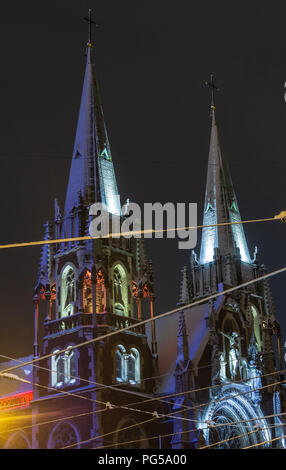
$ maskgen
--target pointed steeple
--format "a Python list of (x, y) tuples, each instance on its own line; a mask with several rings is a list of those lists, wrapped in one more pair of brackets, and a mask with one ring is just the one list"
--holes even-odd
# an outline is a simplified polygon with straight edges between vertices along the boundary
[(89, 37), (87, 45), (87, 59), (77, 127), (68, 185), (65, 204), (65, 215), (68, 216), (73, 207), (77, 206), (79, 193), (81, 193), (87, 205), (97, 202), (101, 202), (105, 204), (109, 212), (115, 214), (120, 215), (120, 203), (108, 137), (99, 95), (95, 74), (92, 56), (92, 45), (90, 37), (90, 24), (91, 20), (89, 18)]
[[(212, 88), (211, 113), (211, 130), (207, 177), (204, 210), (203, 225), (210, 225), (231, 222), (240, 222), (241, 218), (232, 182), (228, 164), (221, 150), (215, 112), (214, 91), (217, 87), (213, 84), (213, 76), (211, 76), (211, 82), (205, 82)], [(202, 235), (200, 257), (200, 263), (203, 264), (213, 261), (216, 247), (222, 255), (237, 253), (237, 248), (239, 248), (242, 262), (252, 263), (251, 261), (243, 227), (241, 224), (233, 225), (217, 227), (205, 227), (202, 231)]]
[[(50, 244), (46, 244), (42, 246), (41, 252), (41, 256), (39, 270), (38, 281), (45, 286), (49, 284), (49, 280), (51, 272), (51, 264), (52, 252), (52, 248)], [(44, 240), (50, 240), (51, 238), (50, 225), (48, 220), (44, 226), (45, 230)]]
[(184, 305), (188, 304), (191, 300), (190, 290), (189, 271), (188, 269), (185, 265), (182, 270), (182, 276), (180, 290), (180, 294), (179, 301), (178, 305)]
[[(177, 352), (177, 356), (179, 360), (183, 361), (188, 361), (189, 357), (188, 341), (188, 337), (184, 312), (183, 310), (179, 312), (178, 319)], [(178, 306), (184, 306), (190, 302), (190, 289), (189, 282), (188, 269), (185, 265), (182, 270), (182, 277), (180, 293), (179, 301)]]

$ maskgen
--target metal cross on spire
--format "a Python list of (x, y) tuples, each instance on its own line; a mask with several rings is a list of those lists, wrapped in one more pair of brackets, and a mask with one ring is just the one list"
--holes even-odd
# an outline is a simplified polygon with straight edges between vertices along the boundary
[(88, 12), (88, 17), (84, 17), (83, 19), (88, 22), (88, 38), (87, 47), (91, 47), (90, 48), (94, 45), (92, 43), (91, 30), (91, 24), (93, 24), (97, 27), (99, 27), (99, 23), (98, 25), (94, 20), (93, 22), (92, 15), (92, 9), (89, 9)]
[(215, 104), (215, 100), (214, 95), (215, 91), (218, 91), (219, 89), (214, 83), (214, 76), (212, 73), (210, 76), (210, 82), (206, 81), (205, 84), (205, 85), (210, 87), (211, 91), (211, 108), (214, 112), (216, 108)]

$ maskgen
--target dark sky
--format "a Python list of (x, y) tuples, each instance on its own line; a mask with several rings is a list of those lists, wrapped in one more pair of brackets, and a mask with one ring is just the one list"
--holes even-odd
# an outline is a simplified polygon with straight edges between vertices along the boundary
[[(132, 0), (62, 1), (15, 1), (0, 4), (0, 128), (1, 144), (0, 151), (1, 243), (38, 240), (43, 236), (42, 224), (53, 215), (53, 202), (55, 195), (63, 205), (68, 176), (85, 64), (84, 52), (88, 25), (80, 18), (86, 15), (88, 7), (95, 8), (100, 27), (96, 35), (97, 73), (119, 189), (121, 196), (139, 202), (198, 202), (200, 222), (204, 195), (210, 128), (209, 109), (209, 93), (204, 84), (212, 71), (220, 88), (217, 103), (217, 112), (223, 149), (229, 160), (242, 219), (270, 217), (286, 209), (285, 192), (286, 148), (285, 137), (286, 105), (284, 98), (286, 75), (285, 2), (242, 2), (216, 1), (192, 2), (185, 0), (169, 3), (163, 0), (136, 2)], [(18, 356), (32, 352), (33, 336), (33, 312), (32, 299), (39, 259), (39, 248), (0, 250), (0, 284), (1, 308), (0, 353)], [(189, 252), (177, 249), (177, 241), (169, 240), (148, 242), (148, 253), (154, 262), (158, 314), (173, 307), (178, 299), (181, 266), (188, 263)], [(258, 246), (261, 261), (271, 270), (285, 265), (285, 224), (268, 222), (245, 227), (250, 253)], [(285, 274), (271, 281), (279, 319), (286, 330), (283, 298)]]

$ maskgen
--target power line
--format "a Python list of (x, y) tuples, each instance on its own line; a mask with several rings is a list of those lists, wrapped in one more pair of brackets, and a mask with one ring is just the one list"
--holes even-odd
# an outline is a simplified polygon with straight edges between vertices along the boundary
[[(106, 405), (106, 408), (88, 413), (85, 414), (89, 414), (98, 413), (109, 409), (113, 410), (118, 409), (125, 409), (129, 411), (141, 412), (147, 414), (152, 415), (152, 419), (155, 418), (166, 418), (170, 417), (174, 419), (178, 419), (185, 420), (191, 422), (200, 422), (199, 420), (191, 419), (183, 417), (173, 416), (177, 413), (181, 412), (181, 410), (167, 414), (160, 414), (156, 411), (150, 412), (152, 411), (141, 410), (130, 408), (129, 405), (112, 405), (108, 403), (103, 403)], [(215, 403), (224, 400), (238, 396), (250, 393), (254, 391), (263, 389), (271, 386), (272, 387), (278, 384), (285, 382), (286, 381), (279, 381), (281, 382), (272, 383), (268, 385), (249, 391), (231, 395), (215, 401)], [(9, 378), (12, 378), (16, 380), (23, 381), (33, 383), (25, 379), (20, 378), (12, 374), (9, 374)], [(260, 417), (247, 420), (243, 420), (237, 423), (254, 420), (257, 421), (264, 419), (267, 417)], [(60, 421), (64, 419), (71, 419), (71, 417), (67, 418), (60, 418), (56, 420), (53, 420), (53, 422)], [(108, 433), (110, 435), (125, 429), (116, 430)], [(42, 386), (39, 383), (34, 385), (45, 388), (50, 388), (52, 387)], [(48, 424), (45, 422), (43, 423), (37, 423), (29, 427), (31, 427), (42, 424)], [(230, 423), (226, 423), (229, 425), (235, 425), (235, 421)], [(197, 407), (187, 407), (188, 410), (192, 409)], [(182, 393), (186, 394), (191, 392), (190, 390)], [(210, 403), (200, 404), (199, 406), (203, 406)], [(90, 401), (96, 401), (96, 400), (90, 399)], [(90, 440), (86, 441), (81, 443), (89, 442)], [(71, 392), (68, 393), (76, 396)], [(179, 392), (176, 396), (181, 394)], [(79, 415), (75, 415), (76, 418)], [(225, 423), (221, 424), (225, 426)], [(269, 375), (268, 373), (264, 375)], [(187, 411), (186, 409), (182, 411)], [(283, 413), (278, 414), (282, 415)], [(99, 436), (98, 438), (103, 436)], [(107, 407), (108, 404), (110, 405)]]
[[(149, 395), (133, 390), (120, 389), (117, 387), (123, 384), (105, 385), (91, 380), (82, 378), (79, 376), (70, 375), (70, 378), (73, 379), (85, 382), (92, 385), (101, 387), (97, 389), (93, 389), (94, 392), (109, 389), (113, 391), (126, 393), (142, 397), (145, 397)], [(33, 367), (50, 372), (58, 372), (50, 368), (37, 365), (33, 363)], [(17, 359), (8, 356), (0, 355), (2, 357), (8, 359), (12, 361), (23, 362)], [(10, 373), (8, 372), (0, 372), (0, 379), (2, 375), (4, 377)], [(57, 391), (59, 394), (59, 390), (56, 388), (45, 386), (45, 388)], [(19, 379), (18, 376), (13, 375), (13, 378), (11, 373), (9, 378)], [(76, 392), (68, 392), (73, 394), (77, 397)], [(34, 383), (26, 380), (24, 381), (32, 384)], [(164, 401), (165, 403), (172, 404), (174, 403)], [(18, 366), (22, 368), (22, 365)], [(39, 385), (36, 382), (35, 385)], [(99, 403), (101, 402), (94, 400)], [(151, 379), (152, 377), (147, 378)], [(128, 382), (125, 383), (128, 384)], [(104, 404), (106, 403), (101, 403)]]
[[(15, 380), (37, 386), (37, 387), (49, 390), (55, 391), (59, 394), (59, 390), (57, 388), (50, 386), (43, 385), (38, 383), (35, 383), (29, 380), (25, 379), (23, 379), (13, 374), (11, 374), (4, 372), (6, 373), (0, 373), (0, 377), (7, 378), (13, 380)], [(75, 392), (71, 392), (64, 390), (60, 391), (61, 396), (62, 395), (66, 395), (83, 399), (99, 404), (106, 405), (106, 402), (104, 402), (96, 400), (80, 395), (79, 395)], [(53, 398), (53, 396), (50, 397)], [(88, 391), (90, 390), (85, 390)]]
[[(157, 411), (151, 412), (144, 410), (135, 410), (128, 407), (128, 406), (120, 406), (120, 408), (138, 412), (142, 412), (146, 414), (152, 414), (153, 418), (170, 418), (180, 419), (184, 421), (193, 422), (202, 422), (199, 420), (182, 417), (175, 416), (176, 413), (181, 413), (182, 410), (176, 410), (178, 411), (167, 414), (158, 413)], [(269, 384), (265, 386), (259, 387), (248, 391), (230, 395), (214, 401), (211, 403), (216, 403), (230, 399), (240, 396), (252, 393), (252, 392), (275, 386), (286, 382), (286, 380), (278, 381), (279, 382)], [(85, 443), (90, 442), (103, 437), (119, 432), (119, 430), (116, 430), (100, 436), (96, 436), (85, 441), (79, 442), (81, 443), (76, 443), (64, 448), (73, 447), (76, 445)], [(235, 422), (227, 423), (228, 425), (232, 425), (245, 422), (249, 420), (241, 420)], [(262, 417), (253, 418), (253, 420), (258, 421), (266, 420), (264, 416), (260, 416)], [(201, 404), (197, 406), (188, 408), (189, 410), (210, 404), (208, 403)], [(145, 423), (145, 420), (144, 423), (136, 423), (126, 428), (130, 428)], [(219, 425), (222, 426), (226, 426), (226, 422)]]
[(94, 437), (83, 441), (77, 442), (61, 448), (62, 449), (66, 449), (81, 445), (93, 441), (97, 439), (100, 439), (117, 432), (121, 432), (131, 428), (149, 423), (149, 422), (154, 421), (155, 417), (154, 417), (147, 420), (145, 420), (139, 423), (135, 423), (131, 425), (125, 427), (118, 430), (112, 431), (99, 436), (96, 436)]
[[(0, 434), (10, 433), (27, 429), (37, 426), (51, 424), (62, 421), (69, 420), (97, 413), (97, 412), (106, 411), (107, 410), (100, 410), (72, 415), (55, 419), (42, 422), (37, 422), (36, 424), (4, 430), (0, 431)], [(101, 449), (112, 447), (119, 445), (134, 443), (137, 443), (142, 441), (158, 439), (160, 437), (169, 437), (186, 433), (194, 432), (198, 431), (198, 428), (194, 428), (183, 431), (179, 431), (174, 433), (162, 434), (157, 435), (130, 441), (119, 442), (110, 445), (95, 447)], [(212, 430), (213, 429), (226, 426), (232, 426), (238, 424), (261, 420), (261, 418), (251, 418), (246, 420), (228, 423), (219, 423), (212, 426)], [(232, 439), (239, 437), (238, 435), (233, 438), (231, 438), (208, 445), (201, 448), (202, 449), (214, 446)], [(280, 413), (264, 416), (263, 419), (265, 419), (282, 416), (286, 414), (286, 412)], [(272, 425), (266, 428), (285, 426), (285, 423), (278, 424)], [(113, 431), (115, 432), (119, 432), (122, 430), (120, 429)], [(207, 426), (203, 429), (208, 429), (210, 426)], [(138, 423), (139, 425), (143, 423)]]
[(228, 222), (216, 224), (179, 227), (170, 228), (166, 229), (151, 229), (132, 231), (114, 233), (110, 233), (94, 237), (89, 236), (73, 237), (59, 239), (45, 240), (7, 244), (0, 245), (0, 249), (4, 249), (24, 247), (33, 246), (64, 243), (79, 241), (94, 240), (108, 238), (116, 238), (133, 235), (168, 232), (197, 229), (221, 226), (238, 225), (242, 224), (264, 222), (269, 221), (273, 221), (277, 220), (284, 221), (286, 215), (286, 211), (282, 211), (280, 214), (270, 218), (254, 219), (236, 222)]
[[(208, 301), (210, 298), (214, 298), (224, 294), (231, 291), (236, 290), (245, 286), (253, 283), (282, 272), (286, 270), (286, 268), (282, 268), (278, 270), (271, 273), (267, 274), (248, 282), (234, 287), (218, 293), (212, 295), (206, 298), (199, 301), (196, 301), (188, 305), (179, 308), (169, 312), (166, 312), (156, 317), (156, 319), (170, 314), (175, 312), (184, 310), (196, 304)], [(2, 371), (2, 374), (6, 373), (14, 369), (37, 362), (45, 358), (53, 356), (55, 354), (51, 354), (46, 356), (43, 356), (32, 361), (29, 361), (20, 365), (12, 367)], [(100, 340), (106, 337), (110, 336), (110, 333), (102, 337), (95, 338), (92, 342)], [(119, 333), (125, 330), (131, 329), (128, 327), (121, 330), (116, 331), (115, 333)], [(152, 319), (148, 319), (139, 323), (146, 323)], [(278, 382), (275, 384), (267, 385), (266, 387), (272, 386), (283, 382)], [(86, 342), (80, 343), (77, 347), (83, 346)], [(67, 350), (63, 350), (58, 352), (58, 354), (65, 352)], [(143, 410), (133, 410), (136, 411), (143, 412)], [(190, 393), (190, 391), (184, 393)], [(198, 406), (204, 406), (203, 404)], [(173, 418), (177, 418), (174, 415)], [(264, 386), (260, 388), (265, 388)], [(190, 408), (195, 408), (194, 406)], [(69, 350), (72, 348), (68, 348)], [(76, 349), (76, 347), (73, 348)]]
[[(154, 419), (167, 418), (171, 417), (177, 419), (178, 417), (173, 415), (177, 413), (182, 412), (182, 410), (178, 410), (178, 411), (167, 414), (160, 414), (160, 415), (156, 412), (148, 412), (142, 410), (142, 412), (152, 414), (153, 418), (149, 420), (133, 424), (124, 428), (120, 428), (119, 430), (112, 431), (105, 434), (88, 439), (84, 441), (77, 442), (63, 448), (69, 448), (74, 447), (77, 445), (85, 444), (112, 434), (126, 430), (133, 427), (142, 425), (154, 420)], [(237, 394), (231, 395), (222, 399), (214, 401), (215, 403), (231, 398), (233, 398), (239, 395), (243, 395), (251, 393), (253, 391), (264, 389), (264, 388), (280, 384), (281, 383), (286, 383), (285, 379), (284, 381), (277, 382), (273, 384), (257, 388), (250, 391), (244, 392)], [(247, 420), (239, 420), (241, 421), (236, 421), (229, 423), (220, 423), (218, 426), (234, 425), (249, 421)], [(191, 419), (183, 417), (179, 417), (179, 419), (190, 422), (200, 422), (199, 420)], [(258, 421), (265, 420), (265, 417), (257, 417), (252, 420)], [(189, 409), (193, 409), (195, 407), (189, 407)], [(140, 409), (135, 411), (141, 411)]]
[(242, 448), (243, 449), (249, 449), (255, 447), (260, 446), (266, 443), (270, 443), (281, 439), (286, 438), (286, 435), (282, 435), (284, 436), (277, 437), (270, 440), (269, 440), (259, 443), (252, 445)]
[[(198, 420), (190, 419), (182, 417), (174, 416), (176, 413), (181, 412), (181, 410), (167, 414), (169, 415), (161, 414), (159, 415), (156, 411), (150, 412), (144, 410), (132, 409), (127, 406), (110, 406), (109, 410), (110, 409), (119, 409), (117, 408), (126, 409), (132, 411), (147, 413), (152, 415), (152, 418), (143, 422), (134, 424), (125, 428), (122, 428), (118, 430), (112, 431), (102, 436), (97, 436), (94, 438), (84, 441), (79, 442), (67, 447), (71, 447), (89, 442), (92, 440), (98, 439), (107, 435), (110, 435), (128, 429), (137, 425), (144, 424), (151, 421), (155, 418), (163, 418), (172, 417), (172, 418), (185, 420), (193, 422), (199, 422)], [(248, 420), (244, 420), (235, 422), (227, 423), (229, 425), (233, 425), (237, 423), (251, 421), (251, 420), (260, 421), (265, 419), (268, 417), (259, 417)], [(248, 392), (239, 393), (228, 397), (224, 397), (220, 400), (214, 401), (216, 402), (228, 399), (228, 398), (232, 398), (238, 395), (243, 395), (246, 393), (251, 393), (251, 391), (246, 391)], [(267, 387), (276, 385), (285, 382), (284, 380), (279, 382), (254, 389), (252, 391), (263, 389)], [(23, 381), (24, 380), (16, 376), (12, 377), (17, 380)], [(227, 425), (223, 423), (216, 426), (224, 426)], [(53, 422), (62, 420), (62, 417), (57, 420), (53, 420)], [(105, 411), (106, 409), (96, 411), (98, 412)], [(189, 407), (190, 410), (195, 407)], [(63, 419), (72, 419), (70, 417)], [(45, 423), (36, 423), (39, 424), (47, 424)], [(89, 414), (95, 413), (94, 411)], [(282, 413), (276, 415), (282, 415)], [(12, 373), (9, 377), (11, 378)], [(38, 383), (34, 385), (39, 385)], [(30, 426), (33, 427), (33, 425)]]
[[(266, 427), (260, 428), (262, 429), (258, 428), (257, 429), (243, 434), (238, 436), (234, 436), (230, 438), (225, 439), (211, 444), (201, 447), (200, 450), (216, 446), (219, 444), (227, 442), (231, 440), (246, 436), (250, 434), (258, 432), (262, 430), (276, 428), (283, 426), (284, 428), (285, 424), (286, 423), (281, 423), (279, 424), (274, 424)], [(280, 416), (284, 413), (282, 413), (280, 414), (273, 415), (273, 417)], [(264, 444), (270, 441), (264, 441), (263, 444)], [(258, 445), (262, 445), (262, 442), (261, 444)]]
[[(113, 331), (101, 336), (87, 340), (76, 345), (70, 346), (64, 349), (57, 352), (58, 355), (62, 354), (68, 351), (89, 345), (115, 335), (132, 329), (137, 327), (179, 312), (184, 311), (196, 305), (208, 302), (210, 300), (216, 298), (234, 291), (248, 286), (252, 284), (260, 281), (274, 276), (286, 271), (286, 267), (284, 267), (279, 269), (263, 275), (251, 280), (238, 285), (210, 295), (204, 298), (195, 301), (186, 305), (182, 306), (176, 308), (158, 315), (153, 318), (149, 318), (145, 320), (139, 321), (135, 324), (127, 326), (123, 328)], [(9, 372), (16, 369), (32, 364), (36, 363), (54, 356), (54, 353), (50, 353), (34, 359), (33, 360), (24, 362), (22, 365), (16, 365), (9, 368), (3, 370), (2, 372)]]
[[(103, 446), (99, 446), (94, 449), (102, 449), (114, 447), (120, 445), (137, 443), (142, 442), (148, 440), (152, 440), (167, 437), (175, 436), (193, 432), (196, 432), (200, 429), (196, 428), (192, 428), (194, 429), (190, 429), (182, 431), (178, 431), (174, 433), (163, 434), (159, 434), (154, 436), (149, 436), (147, 437), (129, 441), (119, 442)], [(210, 447), (212, 447), (225, 442), (256, 432), (261, 431), (258, 428), (257, 430), (249, 432), (239, 436), (236, 436), (220, 441), (214, 443), (206, 446), (200, 447), (200, 450)], [(227, 425), (234, 424), (235, 422), (230, 423), (220, 423), (211, 427), (214, 428), (223, 427)], [(282, 426), (285, 426), (285, 424), (274, 424), (276, 425), (271, 425), (263, 428), (263, 430), (268, 429), (274, 428)], [(280, 416), (286, 414), (286, 413), (278, 413), (280, 414), (270, 415), (264, 418), (268, 418), (276, 416)]]
[[(173, 405), (173, 402), (166, 402), (164, 398), (171, 398), (191, 393), (195, 393), (215, 388), (223, 387), (230, 384), (233, 385), (246, 382), (242, 379), (237, 381), (218, 384), (204, 387), (196, 389), (191, 389), (183, 392), (179, 392), (162, 396), (154, 397), (141, 401), (133, 402), (123, 406), (124, 408), (135, 405), (141, 405), (149, 402), (160, 401), (164, 403), (171, 404)], [(286, 368), (282, 370), (276, 371), (259, 375), (255, 377), (251, 377), (248, 381), (254, 380), (256, 378), (260, 379), (267, 376), (276, 375), (286, 372)], [(16, 380), (27, 382), (32, 384), (34, 383), (30, 381), (22, 379), (17, 376), (10, 374), (8, 378), (12, 378)], [(102, 385), (103, 389), (110, 388), (110, 386), (91, 381), (85, 379), (89, 384)], [(36, 386), (42, 387), (46, 389), (58, 391), (56, 388), (48, 386), (44, 386), (37, 383), (33, 384)], [(67, 394), (75, 396), (82, 397), (78, 395), (77, 396), (77, 392), (66, 392), (64, 391), (59, 394)], [(123, 389), (119, 389), (116, 391), (127, 393), (131, 393), (133, 392)], [(33, 366), (52, 372), (54, 371), (51, 369), (45, 368), (38, 366)], [(98, 403), (106, 405), (106, 402), (100, 402), (97, 400), (90, 400)], [(76, 379), (83, 380), (80, 377), (74, 376), (72, 377)], [(264, 386), (266, 387), (273, 386), (273, 383)], [(193, 408), (185, 406), (185, 407), (188, 410)], [(112, 405), (115, 407), (119, 407), (122, 405)], [(209, 403), (201, 404), (198, 406), (202, 406)], [(143, 412), (146, 410), (135, 410), (138, 411)], [(254, 390), (258, 390), (264, 387), (261, 387)], [(5, 377), (6, 372), (2, 375)], [(98, 390), (92, 389), (93, 392)], [(252, 393), (248, 391), (244, 393)], [(91, 391), (87, 389), (86, 392)], [(135, 392), (135, 394), (142, 395)], [(240, 393), (236, 395), (240, 395)], [(1, 378), (1, 372), (0, 375)]]
[[(90, 385), (94, 385), (99, 387), (92, 390), (94, 392), (109, 389), (113, 391), (129, 394), (135, 395), (141, 397), (150, 396), (134, 390), (130, 390), (118, 388), (123, 383), (112, 385), (107, 385), (96, 382), (89, 379), (85, 379), (79, 376), (70, 375), (70, 378), (88, 383)], [(130, 403), (126, 406), (141, 405), (149, 402), (158, 401), (173, 405), (173, 403), (165, 400), (165, 398), (171, 398), (180, 394), (179, 393), (175, 394), (170, 394), (163, 396), (154, 397), (144, 400)], [(181, 394), (188, 393), (195, 393), (225, 386), (225, 383), (221, 383), (196, 389), (193, 389), (186, 392), (182, 392)], [(268, 376), (280, 374), (286, 371), (286, 370), (274, 370), (276, 371), (256, 376), (249, 379), (251, 380)], [(33, 363), (33, 367), (53, 373), (58, 371), (51, 368), (40, 366)], [(0, 357), (7, 359), (11, 361), (15, 361), (24, 364), (24, 362), (14, 358), (4, 355), (0, 355)], [(195, 368), (188, 369), (188, 371), (197, 370), (208, 367), (212, 367), (212, 364), (207, 364), (207, 365)], [(45, 386), (46, 389), (54, 390), (58, 392), (58, 397), (60, 398), (61, 391), (53, 387)], [(23, 381), (33, 384), (34, 383), (27, 380), (20, 379), (18, 376), (13, 375), (13, 377), (7, 377)], [(246, 381), (243, 379), (231, 382), (234, 384), (238, 384)], [(4, 376), (10, 374), (7, 372), (2, 373), (0, 370), (0, 378), (2, 374)], [(77, 392), (76, 391), (70, 392), (76, 396)], [(144, 379), (147, 380), (156, 378), (150, 377)], [(174, 371), (173, 373), (163, 375), (173, 375)], [(187, 405), (183, 407), (188, 409)], [(231, 359), (229, 363), (233, 362)]]
[[(128, 406), (132, 406), (134, 404), (140, 404), (140, 405), (144, 404), (148, 402), (152, 402), (156, 400), (163, 400), (166, 398), (170, 398), (178, 396), (181, 396), (188, 393), (196, 393), (200, 391), (204, 391), (215, 388), (223, 387), (229, 384), (235, 385), (237, 384), (244, 383), (247, 381), (242, 379), (241, 380), (232, 382), (229, 382), (213, 385), (200, 388), (186, 391), (187, 392), (179, 392), (172, 394), (164, 395), (161, 397), (149, 398), (138, 403), (132, 403), (128, 404)], [(259, 375), (250, 379), (248, 379), (248, 381), (253, 380), (257, 378), (261, 379), (262, 377), (279, 374), (286, 372), (285, 368), (284, 370)], [(201, 406), (203, 405), (199, 405), (197, 406)], [(204, 405), (208, 403), (203, 404)], [(190, 409), (189, 406), (188, 409)], [(266, 385), (269, 386), (271, 385)]]
[(43, 422), (38, 422), (34, 424), (24, 426), (10, 429), (1, 430), (0, 433), (1, 434), (11, 433), (14, 432), (32, 428), (36, 426), (38, 426), (52, 424), (62, 421), (79, 418), (81, 417), (99, 413), (108, 410), (108, 408), (103, 408), (105, 409), (96, 410), (89, 412), (81, 413), (74, 415), (57, 418), (52, 420), (48, 420)]

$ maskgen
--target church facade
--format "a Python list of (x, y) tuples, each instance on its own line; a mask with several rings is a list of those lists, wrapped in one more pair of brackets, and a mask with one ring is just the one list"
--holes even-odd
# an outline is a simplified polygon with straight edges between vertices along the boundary
[[(159, 432), (156, 425), (136, 425), (148, 417), (141, 411), (128, 411), (127, 404), (141, 401), (153, 395), (155, 380), (151, 377), (158, 375), (158, 362), (155, 329), (154, 323), (149, 339), (144, 325), (136, 328), (136, 323), (154, 313), (154, 297), (152, 263), (146, 257), (143, 244), (140, 239), (118, 237), (92, 240), (78, 240), (44, 246), (42, 253), (39, 280), (34, 296), (35, 310), (35, 334), (34, 357), (48, 356), (48, 360), (41, 360), (39, 368), (34, 367), (34, 383), (45, 385), (45, 389), (34, 388), (33, 412), (34, 416), (32, 442), (32, 448), (95, 447), (142, 439), (142, 447), (148, 443), (144, 438)], [(98, 90), (93, 62), (92, 43), (88, 41), (86, 67), (78, 121), (65, 204), (63, 215), (56, 200), (54, 219), (46, 224), (46, 239), (74, 238), (88, 236), (92, 218), (89, 214), (89, 208), (95, 201), (103, 204), (112, 218), (117, 217), (119, 221), (123, 219), (109, 142)], [(43, 414), (61, 414), (64, 408), (69, 416), (82, 415), (47, 427), (36, 424)], [(134, 325), (132, 329), (80, 348), (75, 345), (125, 328)], [(46, 312), (42, 342), (39, 347), (38, 321), (41, 304), (45, 304)]]
[[(286, 447), (285, 439), (278, 439), (286, 433), (282, 412), (285, 408), (285, 397), (282, 351), (280, 327), (276, 317), (269, 283), (265, 279), (231, 291), (235, 287), (265, 274), (266, 268), (259, 262), (257, 248), (251, 258), (249, 251), (227, 160), (221, 150), (214, 99), (213, 76), (210, 85), (212, 89), (211, 114), (211, 130), (208, 162), (200, 256), (193, 251), (190, 257), (190, 264), (183, 269), (180, 298), (181, 306), (226, 290), (230, 291), (192, 308), (180, 312), (178, 326), (178, 355), (175, 367), (175, 388), (178, 393), (189, 390), (199, 390), (176, 399), (175, 408), (181, 410), (181, 415), (193, 419), (200, 432), (203, 448), (247, 448), (265, 442), (260, 447)], [(173, 444), (179, 448), (190, 447), (188, 428), (185, 424), (184, 432), (173, 439)], [(179, 433), (182, 424), (175, 423)]]
[[(259, 263), (257, 250), (250, 256), (227, 161), (221, 151), (213, 94), (211, 106), (211, 134), (203, 222), (200, 256), (192, 251), (189, 266), (183, 267), (177, 330), (177, 357), (170, 358), (170, 374), (174, 379), (167, 384), (158, 380), (159, 372), (155, 320), (143, 326), (141, 320), (155, 318), (155, 303), (152, 263), (146, 256), (142, 238), (112, 238), (86, 239), (92, 219), (89, 210), (94, 201), (103, 203), (111, 217), (124, 221), (95, 72), (92, 45), (90, 38), (87, 45), (86, 66), (80, 108), (64, 208), (60, 208), (56, 199), (54, 214), (45, 225), (45, 240), (67, 240), (56, 243), (47, 243), (42, 249), (38, 281), (34, 291), (34, 360), (40, 360), (27, 368), (21, 368), (22, 391), (7, 388), (4, 412), (16, 420), (26, 413), (25, 428), (0, 437), (1, 447), (41, 448), (203, 448), (242, 448), (265, 442), (261, 447), (286, 447), (285, 439), (270, 440), (284, 436), (284, 422), (281, 413), (285, 408), (280, 327), (276, 319), (269, 283), (263, 280), (205, 301), (210, 294), (216, 294), (253, 280), (265, 272), (265, 267)], [(184, 307), (195, 300), (203, 300), (200, 305), (189, 308)], [(4, 371), (15, 365), (14, 361), (1, 366)], [(20, 407), (13, 399), (22, 393)], [(23, 358), (19, 362), (32, 362)]]

